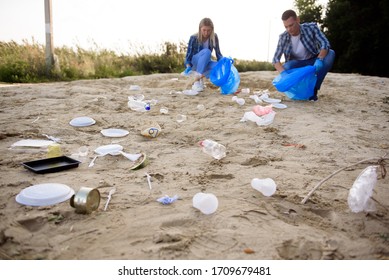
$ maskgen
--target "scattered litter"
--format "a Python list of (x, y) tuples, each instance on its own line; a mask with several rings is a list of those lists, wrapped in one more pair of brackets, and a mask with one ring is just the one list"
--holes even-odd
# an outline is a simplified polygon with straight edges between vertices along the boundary
[(374, 202), (371, 198), (372, 194), (373, 194), (373, 190), (377, 182), (377, 170), (378, 166), (368, 166), (359, 174), (358, 178), (354, 181), (353, 185), (350, 190), (348, 196), (348, 204), (352, 212), (356, 213), (364, 211), (367, 212), (371, 212), (376, 210)]
[(150, 138), (156, 138), (161, 132), (161, 128), (158, 123), (153, 123), (155, 124), (152, 124), (146, 128), (142, 129), (141, 134), (143, 136)]
[(39, 115), (34, 121), (31, 122), (34, 123), (40, 119)]
[(29, 139), (23, 139), (25, 140), (20, 140), (12, 144), (11, 147), (27, 147), (40, 148), (47, 147), (50, 145), (55, 143), (55, 142), (51, 140), (47, 140)]
[(252, 254), (256, 252), (252, 249), (250, 248), (245, 248), (243, 251), (247, 254)]
[(55, 142), (60, 142), (61, 139), (59, 138), (53, 137), (55, 136), (50, 136), (46, 134), (41, 134), (50, 140), (51, 140)]
[(145, 174), (147, 178), (148, 185), (151, 191), (152, 188), (151, 183), (151, 175), (147, 173), (145, 173)]
[(107, 208), (112, 196), (116, 191), (116, 188), (114, 188), (116, 187), (112, 188), (109, 192), (108, 196), (104, 209), (105, 212)]
[(181, 91), (173, 90), (168, 93), (170, 94), (180, 94), (184, 93)]
[(253, 112), (258, 116), (263, 116), (268, 114), (273, 111), (272, 109), (272, 105), (270, 104), (271, 105), (263, 106), (259, 105), (255, 105), (252, 109)]
[(136, 85), (131, 85), (130, 88), (131, 91), (136, 91), (141, 89), (140, 86)]
[(260, 99), (258, 95), (254, 94), (255, 95), (251, 95), (248, 97), (252, 99), (257, 103), (263, 103), (262, 99), (261, 98)]
[(199, 94), (199, 91), (193, 90), (184, 90), (182, 93), (185, 95), (193, 95), (191, 96)]
[(245, 112), (244, 116), (243, 117), (240, 121), (243, 122), (250, 121), (254, 122), (259, 126), (265, 125), (263, 126), (270, 125), (273, 121), (276, 113), (273, 111), (263, 116), (258, 116), (252, 111), (248, 112)]
[(159, 202), (165, 205), (170, 204), (174, 202), (178, 199), (178, 196), (176, 195), (172, 197), (170, 197), (166, 195), (165, 196), (158, 199), (156, 200)]

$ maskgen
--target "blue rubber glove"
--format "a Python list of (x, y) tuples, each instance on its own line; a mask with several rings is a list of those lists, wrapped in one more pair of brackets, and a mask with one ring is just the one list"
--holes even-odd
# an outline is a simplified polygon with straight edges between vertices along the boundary
[(316, 73), (320, 71), (324, 66), (323, 61), (321, 59), (317, 58), (314, 64), (314, 65), (316, 68)]
[(192, 67), (188, 66), (185, 70), (184, 72), (187, 76), (192, 70)]

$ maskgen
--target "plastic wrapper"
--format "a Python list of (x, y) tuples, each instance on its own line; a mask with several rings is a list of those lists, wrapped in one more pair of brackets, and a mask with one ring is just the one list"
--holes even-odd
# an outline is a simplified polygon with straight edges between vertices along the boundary
[(375, 206), (373, 201), (371, 199), (372, 194), (377, 181), (377, 166), (369, 166), (362, 171), (358, 177), (354, 182), (349, 192), (348, 199), (348, 204), (352, 212), (356, 213), (364, 211), (366, 212), (370, 212), (375, 210)]

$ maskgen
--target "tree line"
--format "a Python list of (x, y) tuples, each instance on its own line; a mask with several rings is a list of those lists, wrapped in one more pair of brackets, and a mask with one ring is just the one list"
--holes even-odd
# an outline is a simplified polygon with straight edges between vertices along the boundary
[(389, 72), (387, 64), (389, 60), (389, 38), (388, 34), (389, 26), (389, 0), (329, 0), (325, 8), (315, 0), (295, 0), (296, 12), (299, 14), (301, 22), (317, 22), (322, 30), (330, 41), (331, 47), (336, 52), (336, 58), (333, 67), (332, 72), (346, 73), (358, 73), (364, 75), (368, 75), (385, 77), (389, 77)]

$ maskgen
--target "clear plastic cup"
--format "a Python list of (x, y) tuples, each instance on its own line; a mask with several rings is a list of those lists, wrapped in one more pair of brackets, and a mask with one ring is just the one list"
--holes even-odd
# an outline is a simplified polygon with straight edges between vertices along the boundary
[(160, 109), (160, 113), (163, 114), (168, 114), (168, 108), (164, 107), (161, 107)]
[(205, 110), (205, 106), (202, 104), (198, 104), (197, 107), (198, 110), (201, 111)]
[(89, 149), (87, 146), (81, 146), (78, 150), (78, 156), (82, 157), (86, 157), (88, 155)]
[(178, 116), (177, 114), (176, 121), (179, 123), (181, 123), (187, 120), (187, 119), (186, 115), (179, 114)]

